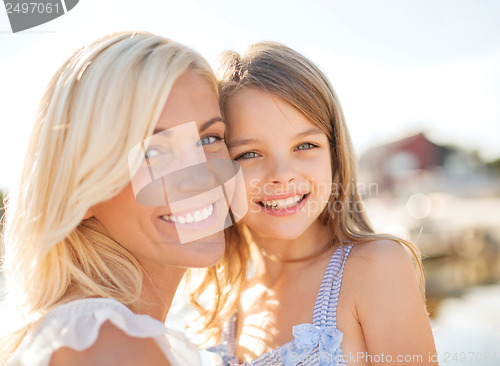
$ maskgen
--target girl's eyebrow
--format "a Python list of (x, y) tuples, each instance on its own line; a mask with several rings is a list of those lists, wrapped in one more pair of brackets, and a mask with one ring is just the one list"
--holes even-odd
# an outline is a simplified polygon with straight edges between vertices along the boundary
[(317, 128), (312, 128), (314, 129), (307, 130), (296, 135), (296, 137), (303, 137), (311, 135), (316, 135), (316, 134), (320, 135), (325, 134), (321, 129)]
[[(227, 147), (231, 148), (244, 145), (249, 145), (259, 143), (260, 139), (245, 139), (241, 140), (238, 140), (230, 142), (227, 143)], [(313, 135), (322, 135), (326, 134), (321, 129), (317, 128), (312, 128), (312, 129), (301, 132), (296, 135), (295, 134), (295, 138), (300, 138)]]
[[(237, 140), (233, 142), (228, 142), (227, 144), (228, 148), (233, 148), (239, 146), (250, 144), (255, 144), (260, 142), (260, 139), (251, 138), (247, 139)], [(314, 128), (307, 130), (297, 134), (295, 138), (301, 138), (312, 135), (323, 135), (325, 134), (321, 129), (317, 128)]]
[(227, 144), (228, 148), (232, 148), (243, 145), (252, 144), (258, 143), (260, 140), (251, 138), (253, 139), (247, 139), (237, 140), (233, 142), (228, 142)]

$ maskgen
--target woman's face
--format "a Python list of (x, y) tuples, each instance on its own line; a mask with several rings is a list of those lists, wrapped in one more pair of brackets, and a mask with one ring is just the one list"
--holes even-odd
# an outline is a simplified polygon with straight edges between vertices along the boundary
[(255, 88), (248, 88), (229, 98), (226, 104), (226, 117), (228, 125), (228, 145), (231, 158), (239, 162), (243, 171), (248, 197), (248, 211), (242, 222), (246, 224), (252, 232), (263, 238), (267, 237), (281, 239), (295, 239), (307, 230), (319, 216), (325, 207), (331, 194), (332, 180), (330, 149), (327, 137), (323, 131), (308, 120), (301, 112), (279, 97)]
[[(172, 209), (172, 199), (161, 205), (143, 205), (136, 200), (131, 182), (116, 197), (92, 207), (92, 214), (107, 230), (112, 238), (132, 253), (142, 264), (153, 263), (163, 266), (184, 267), (205, 267), (213, 264), (219, 260), (224, 250), (224, 235), (221, 227), (210, 230), (210, 225), (219, 225), (225, 218), (226, 213), (221, 202), (211, 202), (201, 199), (177, 212)], [(175, 81), (155, 129), (155, 134), (150, 140), (172, 139), (165, 144), (172, 154), (170, 162), (173, 167), (186, 157), (186, 145), (179, 137), (184, 130), (200, 138), (192, 144), (204, 153), (207, 159), (230, 159), (224, 142), (225, 124), (222, 120), (217, 97), (203, 77), (192, 71), (187, 71)], [(208, 185), (204, 179), (193, 175), (192, 171), (185, 169), (187, 173), (183, 175), (166, 175), (162, 178), (160, 196), (168, 190), (173, 195), (174, 190), (185, 197), (203, 195)], [(181, 240), (181, 232), (196, 232), (202, 230), (210, 235), (194, 240)], [(148, 165), (152, 168), (158, 153), (151, 143), (146, 151)], [(170, 198), (171, 194), (164, 194)]]

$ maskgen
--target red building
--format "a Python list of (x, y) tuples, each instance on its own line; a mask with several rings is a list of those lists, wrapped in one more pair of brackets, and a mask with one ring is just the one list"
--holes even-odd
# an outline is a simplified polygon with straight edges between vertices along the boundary
[(381, 190), (393, 189), (399, 184), (403, 184), (409, 180), (422, 179), (423, 174), (436, 170), (443, 166), (446, 155), (450, 149), (437, 145), (427, 139), (423, 133), (418, 134), (384, 145), (370, 149), (361, 157), (359, 165), (361, 178), (366, 182), (375, 182), (379, 184)]

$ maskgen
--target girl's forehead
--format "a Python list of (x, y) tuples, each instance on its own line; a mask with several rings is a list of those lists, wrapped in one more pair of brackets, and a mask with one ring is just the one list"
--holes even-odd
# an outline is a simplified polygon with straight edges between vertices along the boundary
[(279, 96), (266, 91), (254, 88), (248, 88), (239, 91), (234, 95), (228, 99), (225, 108), (227, 122), (230, 130), (263, 131), (271, 129), (280, 128), (280, 135), (286, 134), (289, 130), (304, 129), (311, 129), (317, 126), (307, 119), (303, 113)]

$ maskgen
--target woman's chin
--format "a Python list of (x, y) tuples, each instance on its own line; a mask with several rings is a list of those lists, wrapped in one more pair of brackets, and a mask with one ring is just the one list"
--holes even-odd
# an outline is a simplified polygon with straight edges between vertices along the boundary
[(191, 242), (183, 244), (181, 245), (189, 247), (188, 253), (189, 258), (185, 258), (186, 267), (193, 268), (200, 268), (212, 266), (218, 262), (223, 256), (225, 248), (224, 234), (222, 231), (207, 237)]

